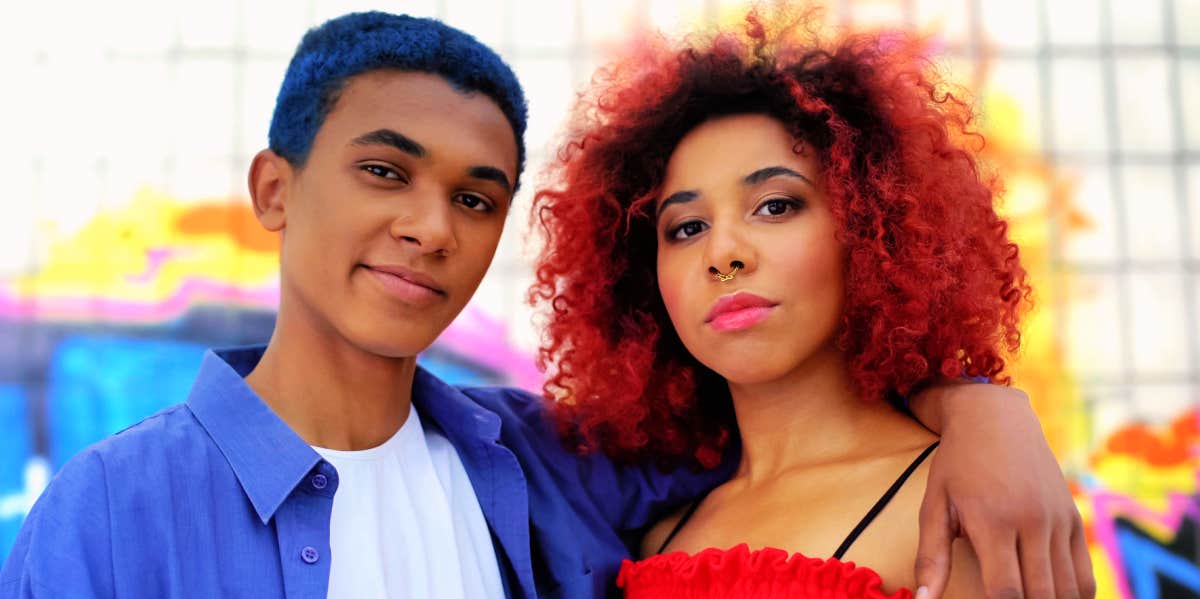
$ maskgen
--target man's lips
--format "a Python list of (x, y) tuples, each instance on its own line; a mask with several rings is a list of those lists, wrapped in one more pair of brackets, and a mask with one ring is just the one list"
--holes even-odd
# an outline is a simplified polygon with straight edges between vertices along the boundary
[(748, 292), (739, 292), (719, 298), (706, 317), (705, 323), (720, 331), (734, 331), (746, 329), (766, 319), (778, 304), (774, 302)]
[(389, 294), (407, 303), (416, 304), (428, 304), (445, 297), (446, 293), (436, 280), (428, 275), (409, 268), (397, 265), (371, 265), (363, 264), (364, 269), (377, 281), (382, 285)]

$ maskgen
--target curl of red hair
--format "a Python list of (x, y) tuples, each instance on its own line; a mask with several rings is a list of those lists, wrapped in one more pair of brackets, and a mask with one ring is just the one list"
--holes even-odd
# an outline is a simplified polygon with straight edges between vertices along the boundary
[(798, 19), (770, 19), (753, 10), (743, 29), (675, 42), (652, 36), (640, 38), (626, 57), (601, 69), (577, 105), (568, 135), (547, 175), (556, 183), (536, 193), (532, 218), (545, 237), (529, 299), (548, 315), (538, 363), (547, 370), (546, 393), (562, 431), (578, 449), (600, 449), (617, 460), (691, 460), (714, 467), (736, 431), (725, 381), (692, 358), (675, 335), (656, 286), (656, 234), (651, 212), (673, 148), (688, 131), (715, 115), (753, 112), (770, 114), (792, 129), (799, 146), (816, 149), (848, 259), (844, 311), (836, 344), (847, 356), (852, 378), (865, 401), (898, 397), (933, 382), (969, 375), (1007, 384), (1004, 358), (1019, 349), (1018, 321), (1031, 293), (1016, 245), (1007, 238), (1007, 224), (995, 213), (998, 180), (983, 174), (976, 158), (982, 139), (973, 129), (972, 106), (938, 76), (922, 42), (897, 33), (843, 34), (826, 42), (816, 31), (811, 14)]

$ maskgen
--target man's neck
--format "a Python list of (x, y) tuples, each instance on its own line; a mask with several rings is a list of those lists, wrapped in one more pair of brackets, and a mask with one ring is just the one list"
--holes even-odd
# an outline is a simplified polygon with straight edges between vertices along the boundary
[(353, 345), (335, 332), (287, 319), (281, 310), (274, 333), (260, 362), (246, 378), (247, 383), (279, 417), (310, 445), (337, 450), (360, 450), (378, 446), (387, 440), (403, 425), (409, 414), (416, 363), (415, 356), (396, 358), (380, 356)]

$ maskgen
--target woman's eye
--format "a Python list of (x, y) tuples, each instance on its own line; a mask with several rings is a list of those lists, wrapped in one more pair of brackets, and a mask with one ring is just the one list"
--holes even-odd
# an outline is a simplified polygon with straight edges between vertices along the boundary
[(794, 200), (780, 198), (768, 200), (759, 207), (755, 214), (766, 216), (780, 216), (785, 214), (789, 211), (797, 209), (800, 207), (798, 202)]
[(457, 197), (459, 203), (472, 210), (483, 212), (491, 211), (491, 205), (481, 197), (469, 194), (459, 194)]
[(688, 221), (672, 229), (669, 233), (669, 238), (679, 240), (689, 238), (703, 231), (705, 227), (704, 223), (697, 221)]
[(391, 168), (385, 166), (373, 164), (369, 164), (359, 167), (364, 171), (381, 178), (400, 181), (404, 180), (398, 172)]

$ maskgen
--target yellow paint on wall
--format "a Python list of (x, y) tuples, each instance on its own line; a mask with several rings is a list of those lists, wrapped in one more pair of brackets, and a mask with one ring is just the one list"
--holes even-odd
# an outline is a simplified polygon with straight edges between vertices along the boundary
[[(241, 208), (228, 199), (185, 204), (150, 189), (141, 189), (128, 205), (99, 214), (74, 236), (51, 240), (48, 258), (36, 273), (8, 281), (9, 290), (18, 297), (100, 297), (142, 303), (161, 301), (176, 292), (186, 279), (200, 279), (249, 288), (276, 286), (278, 275), (278, 250), (247, 231), (258, 226), (246, 201), (239, 201)], [(223, 227), (205, 227), (215, 214), (228, 220)]]

